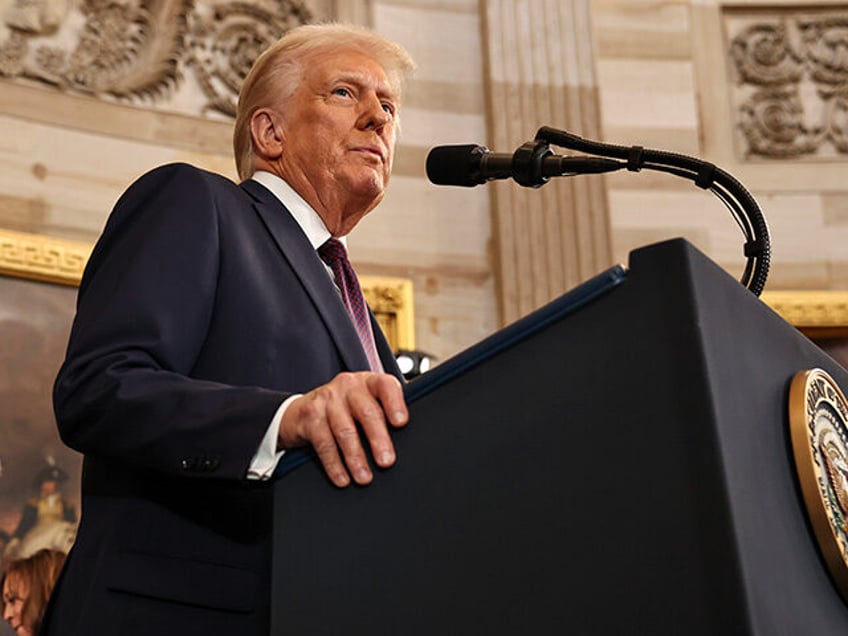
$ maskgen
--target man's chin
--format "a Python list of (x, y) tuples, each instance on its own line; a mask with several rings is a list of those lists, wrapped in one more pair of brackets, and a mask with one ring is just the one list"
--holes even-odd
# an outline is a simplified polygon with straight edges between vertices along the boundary
[(374, 207), (383, 198), (388, 180), (384, 178), (381, 172), (373, 171), (369, 171), (364, 174), (357, 175), (357, 178), (351, 180), (347, 190), (352, 196), (363, 201), (367, 201), (372, 200)]

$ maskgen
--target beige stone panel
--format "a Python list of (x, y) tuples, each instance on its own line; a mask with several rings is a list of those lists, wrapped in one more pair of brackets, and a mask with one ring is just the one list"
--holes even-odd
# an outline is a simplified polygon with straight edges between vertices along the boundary
[[(634, 29), (643, 28), (647, 25), (670, 32), (687, 30), (689, 26), (689, 19), (688, 8), (692, 0), (590, 0), (593, 19), (599, 27), (609, 27)], [(704, 0), (693, 0), (696, 2)]]
[(356, 271), (364, 275), (408, 278), (416, 276), (451, 277), (464, 280), (476, 285), (493, 278), (493, 273), (488, 261), (477, 256), (453, 255), (448, 258), (442, 254), (410, 251), (400, 244), (383, 248), (378, 248), (368, 244), (368, 238), (359, 233), (350, 235), (351, 259)]
[(374, 28), (382, 34), (395, 40), (403, 45), (419, 65), (414, 77), (421, 80), (463, 84), (479, 84), (481, 80), (482, 56), (479, 16), (475, 13), (471, 13), (421, 8), (414, 6), (380, 3), (373, 4)]
[(425, 174), (426, 157), (430, 149), (426, 147), (400, 144), (396, 149), (393, 164), (392, 174), (394, 179), (401, 177), (407, 177), (424, 178)]
[(432, 10), (455, 13), (467, 13), (476, 14), (478, 10), (479, 0), (378, 0), (375, 5), (403, 7), (415, 9)]
[(691, 59), (692, 47), (688, 32), (678, 33), (670, 33), (666, 31), (649, 29), (634, 31), (612, 28), (599, 28), (596, 35), (598, 55), (600, 59), (606, 59), (687, 60)]
[(214, 121), (111, 103), (87, 97), (63, 94), (54, 91), (0, 82), (0, 113), (71, 129), (171, 146), (175, 146), (208, 153), (231, 153), (232, 126), (230, 122)]
[(713, 218), (731, 223), (735, 227), (730, 214), (718, 199), (708, 192), (699, 189), (689, 192), (672, 190), (647, 192), (643, 190), (614, 190), (609, 193), (610, 217), (613, 228), (685, 227), (689, 226), (705, 228), (711, 226)]
[(38, 196), (30, 197), (22, 197), (0, 194), (0, 228), (14, 231), (32, 233), (42, 233), (49, 213), (49, 208), (45, 201)]
[(42, 202), (44, 214), (36, 230), (42, 233), (73, 238), (96, 236), (119, 195), (136, 177), (157, 166), (172, 161), (186, 161), (217, 171), (232, 170), (230, 158), (185, 151), (29, 122), (17, 118), (0, 116), (0, 136), (20, 136), (31, 141), (20, 148), (21, 152), (0, 153), (0, 193), (11, 197)]
[[(843, 193), (826, 193), (822, 195), (823, 218), (825, 226), (848, 226), (848, 192)], [(848, 245), (845, 246), (846, 256), (848, 258)], [(848, 180), (848, 173), (845, 178)]]
[(17, 223), (13, 220), (12, 225), (29, 231), (68, 238), (94, 237), (99, 231), (109, 210), (117, 197), (119, 186), (95, 183), (95, 177), (69, 176), (51, 164), (44, 168), (46, 175), (42, 180), (34, 176), (30, 164), (10, 163), (4, 160), (0, 165), (0, 190), (5, 198), (32, 201), (33, 205), (29, 208), (30, 216), (26, 219), (20, 218), (20, 213), (26, 213), (25, 208), (18, 207)]
[(597, 45), (598, 58), (679, 59), (688, 59), (691, 55), (689, 0), (681, 0), (677, 2), (661, 2), (637, 0), (591, 0), (592, 19)]
[(825, 263), (844, 261), (848, 255), (848, 224), (828, 224), (822, 197), (815, 193), (791, 195), (774, 195), (761, 198), (760, 203), (769, 223), (774, 249), (774, 261), (800, 262), (819, 260)]
[[(645, 193), (618, 191), (610, 195), (615, 254), (617, 259), (623, 258), (626, 249), (632, 249), (634, 238), (672, 238), (671, 228), (695, 244), (737, 278), (745, 261), (742, 254), (743, 236), (722, 205), (714, 206), (669, 192)], [(847, 259), (845, 247), (848, 242), (848, 226), (827, 227), (823, 220), (821, 198), (815, 194), (761, 196), (759, 202), (769, 225), (772, 244), (772, 262), (767, 285), (788, 288), (799, 286), (804, 288), (829, 287), (828, 272)]]
[(704, 5), (711, 8), (725, 5), (731, 8), (764, 8), (768, 9), (785, 8), (792, 8), (800, 6), (819, 7), (844, 6), (845, 0), (683, 0), (687, 2), (691, 2), (695, 5)]
[[(742, 249), (745, 239), (729, 212), (719, 200), (708, 192), (696, 191), (689, 193), (673, 191), (648, 192), (642, 191), (612, 191), (609, 199), (612, 230), (615, 243), (618, 232), (635, 230), (656, 232), (656, 236), (666, 239), (682, 236), (695, 244), (714, 259), (731, 262), (742, 261)], [(621, 260), (625, 255), (618, 251), (614, 253), (616, 260)]]
[(428, 148), (440, 144), (464, 144), (473, 143), (485, 145), (486, 133), (486, 125), (483, 113), (469, 114), (411, 108), (404, 108), (402, 116), (402, 129), (400, 142), (404, 145), (424, 147)]
[[(625, 127), (604, 123), (603, 130), (603, 140), (608, 143), (626, 146), (637, 145), (650, 149), (674, 152), (696, 157), (700, 156), (699, 136), (696, 128), (674, 128), (655, 125), (638, 127)], [(610, 173), (609, 176), (616, 176), (620, 173)]]
[[(825, 263), (811, 260), (805, 262), (777, 261), (772, 265), (766, 285), (765, 291), (789, 290), (838, 289), (838, 286), (833, 286), (832, 278), (834, 273), (831, 267)], [(848, 282), (848, 276), (842, 280)]]
[(408, 109), (415, 108), (422, 110), (432, 110), (452, 112), (460, 114), (475, 114), (482, 117), (485, 112), (485, 99), (482, 86), (479, 82), (462, 84), (445, 81), (433, 81), (414, 79), (408, 83), (403, 96), (403, 118)]
[(399, 250), (400, 259), (396, 262), (403, 263), (403, 253), (426, 255), (438, 261), (449, 263), (458, 256), (472, 257), (481, 264), (486, 264), (489, 236), (489, 213), (487, 191), (481, 187), (472, 189), (435, 186), (424, 180), (405, 177), (394, 177), (391, 182), (386, 198), (375, 211), (362, 220), (350, 239), (352, 259), (360, 255), (366, 260), (373, 260), (368, 256), (371, 251)]
[(829, 273), (828, 288), (843, 290), (848, 289), (848, 257), (844, 256), (839, 259), (829, 264), (828, 273)]
[(6, 158), (31, 156), (35, 153), (37, 128), (27, 120), (9, 116), (0, 111), (0, 157)]
[(631, 60), (598, 60), (598, 82), (600, 89), (601, 113), (604, 126), (683, 128), (696, 129), (698, 124), (692, 63), (684, 61), (661, 61), (651, 62)]
[(730, 158), (715, 157), (711, 159), (735, 176), (752, 191), (765, 191), (790, 193), (815, 190), (820, 191), (845, 191), (848, 186), (848, 166), (843, 162), (828, 161), (812, 162), (773, 162), (739, 163)]
[(497, 311), (492, 278), (470, 283), (466, 278), (447, 275), (413, 274), (416, 333), (416, 345), (418, 349), (434, 354), (440, 363), (494, 332), (497, 328)]
[(696, 186), (693, 181), (682, 177), (673, 176), (666, 173), (647, 169), (636, 172), (624, 170), (604, 175), (605, 180), (610, 190), (638, 190), (655, 191), (660, 190), (689, 192), (693, 190), (701, 192), (702, 190)]

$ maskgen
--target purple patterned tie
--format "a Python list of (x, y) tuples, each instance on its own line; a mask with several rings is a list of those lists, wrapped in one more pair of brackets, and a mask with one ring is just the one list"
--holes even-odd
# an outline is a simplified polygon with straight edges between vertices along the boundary
[(353, 322), (368, 359), (371, 370), (378, 372), (383, 371), (377, 352), (373, 333), (365, 301), (357, 278), (349, 260), (344, 245), (338, 240), (332, 237), (318, 248), (318, 253), (322, 259), (332, 270), (343, 301)]

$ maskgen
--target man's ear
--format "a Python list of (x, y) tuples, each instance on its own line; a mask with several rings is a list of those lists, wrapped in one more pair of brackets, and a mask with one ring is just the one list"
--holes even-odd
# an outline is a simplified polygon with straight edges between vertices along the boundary
[(252, 116), (250, 122), (250, 129), (254, 152), (258, 157), (267, 161), (277, 160), (282, 154), (284, 140), (281, 123), (277, 114), (266, 108), (259, 108)]

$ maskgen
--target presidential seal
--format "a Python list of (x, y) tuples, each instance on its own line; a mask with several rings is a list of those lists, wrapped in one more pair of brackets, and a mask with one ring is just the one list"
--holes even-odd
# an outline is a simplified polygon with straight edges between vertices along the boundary
[(797, 373), (791, 383), (789, 397), (789, 416), (791, 437), (797, 472), (810, 521), (828, 569), (843, 599), (848, 603), (848, 403), (843, 393), (830, 376), (819, 368)]

